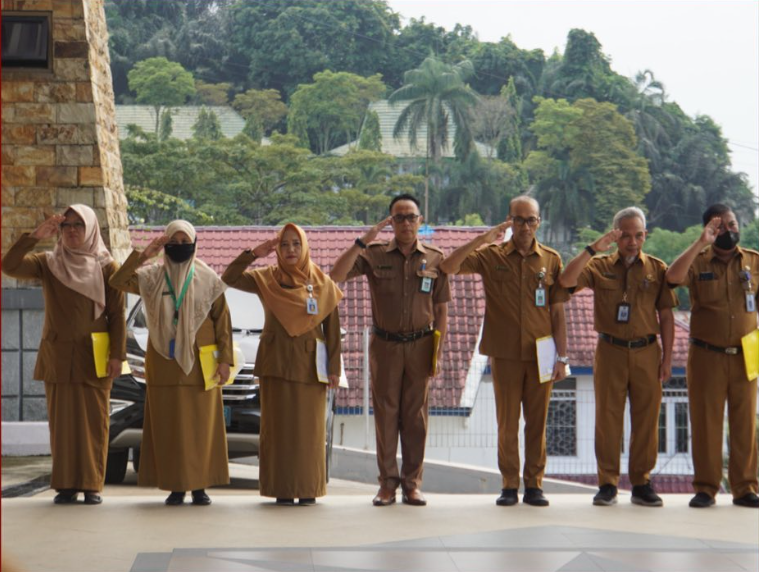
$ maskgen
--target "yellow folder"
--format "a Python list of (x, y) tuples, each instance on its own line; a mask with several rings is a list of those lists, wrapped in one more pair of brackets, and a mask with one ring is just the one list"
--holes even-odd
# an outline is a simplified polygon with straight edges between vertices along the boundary
[(436, 329), (433, 333), (433, 345), (432, 366), (430, 376), (435, 376), (437, 372), (437, 359), (441, 338), (441, 332)]
[[(218, 363), (217, 359), (218, 355), (218, 346), (214, 344), (199, 347), (199, 354), (201, 367), (203, 374), (206, 391), (218, 386), (218, 378), (216, 374)], [(228, 385), (232, 383), (239, 372), (241, 368), (238, 354), (241, 353), (236, 342), (233, 345), (233, 364), (230, 368), (230, 378), (222, 385)]]
[(759, 328), (742, 337), (741, 340), (748, 381), (751, 381), (759, 377)]
[[(107, 364), (109, 360), (110, 350), (110, 338), (108, 332), (95, 332), (91, 334), (93, 346), (93, 353), (97, 378), (105, 378), (107, 375)], [(122, 375), (132, 372), (126, 360), (122, 364)]]

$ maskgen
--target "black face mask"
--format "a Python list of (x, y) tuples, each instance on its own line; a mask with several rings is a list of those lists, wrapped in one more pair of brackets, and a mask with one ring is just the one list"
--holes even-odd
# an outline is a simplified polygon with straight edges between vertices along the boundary
[(164, 245), (164, 250), (166, 255), (172, 262), (179, 263), (185, 262), (191, 258), (195, 251), (196, 245), (195, 243), (190, 243), (176, 244), (168, 243)]
[(735, 231), (727, 231), (716, 238), (714, 245), (720, 249), (728, 251), (733, 249), (738, 243), (740, 239), (740, 233)]

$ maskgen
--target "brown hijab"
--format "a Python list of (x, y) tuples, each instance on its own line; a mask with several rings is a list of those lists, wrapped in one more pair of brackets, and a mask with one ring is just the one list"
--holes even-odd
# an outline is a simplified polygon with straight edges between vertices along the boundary
[(94, 301), (94, 319), (98, 319), (105, 309), (106, 298), (105, 293), (105, 283), (102, 268), (110, 264), (113, 260), (102, 239), (98, 219), (93, 209), (83, 204), (73, 204), (64, 212), (73, 211), (82, 219), (85, 225), (85, 236), (80, 249), (73, 249), (66, 246), (61, 235), (53, 251), (47, 253), (48, 266), (55, 277), (67, 287)]
[[(264, 268), (253, 272), (253, 276), (256, 281), (262, 301), (276, 316), (290, 336), (297, 337), (317, 327), (337, 306), (343, 295), (335, 283), (311, 260), (307, 237), (300, 227), (289, 222), (280, 231), (278, 235), (280, 245), (285, 231), (289, 229), (294, 230), (298, 235), (302, 244), (300, 260), (294, 265), (284, 264), (281, 247), (277, 246), (277, 265)], [(306, 310), (307, 301), (309, 297), (308, 285), (312, 286), (312, 295), (317, 304), (317, 314), (308, 314)]]

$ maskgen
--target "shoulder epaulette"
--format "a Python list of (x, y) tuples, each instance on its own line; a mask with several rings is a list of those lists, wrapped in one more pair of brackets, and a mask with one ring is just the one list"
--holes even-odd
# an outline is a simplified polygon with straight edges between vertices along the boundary
[(741, 247), (744, 252), (749, 252), (755, 255), (758, 255), (759, 257), (759, 251), (753, 249), (742, 247)]
[(540, 248), (549, 252), (553, 254), (561, 259), (561, 257), (560, 253), (556, 250), (552, 248), (541, 243)]
[(373, 241), (367, 245), (367, 248), (369, 248), (381, 246), (385, 246), (389, 245), (389, 241)]
[(444, 254), (443, 250), (440, 248), (434, 245), (428, 244), (423, 244), (424, 248), (430, 250), (434, 251), (441, 254)]

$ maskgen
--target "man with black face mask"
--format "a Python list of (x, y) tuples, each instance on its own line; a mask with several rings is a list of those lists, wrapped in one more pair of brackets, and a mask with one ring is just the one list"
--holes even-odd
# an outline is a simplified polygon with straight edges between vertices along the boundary
[(729, 423), (729, 480), (734, 505), (759, 509), (757, 469), (756, 415), (757, 379), (748, 380), (740, 338), (757, 328), (757, 294), (759, 283), (759, 252), (737, 246), (740, 237), (738, 222), (734, 213), (726, 205), (716, 204), (709, 207), (703, 215), (704, 230), (699, 238), (675, 261), (665, 275), (670, 286), (688, 285), (692, 305), (690, 346), (687, 367), (687, 378), (692, 436), (692, 455), (694, 467), (693, 486), (696, 494), (690, 502), (692, 508), (705, 508), (713, 505), (722, 479), (722, 443), (724, 407), (727, 400)]

